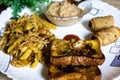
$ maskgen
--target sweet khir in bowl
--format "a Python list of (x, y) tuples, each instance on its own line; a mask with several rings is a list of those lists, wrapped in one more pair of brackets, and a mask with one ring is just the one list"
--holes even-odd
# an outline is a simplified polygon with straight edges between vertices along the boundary
[(57, 2), (53, 2), (50, 4), (51, 5), (47, 7), (44, 12), (45, 15), (51, 23), (52, 23), (59, 26), (67, 26), (75, 24), (80, 21), (80, 20), (83, 16), (85, 14), (89, 11), (91, 6), (90, 4), (89, 6), (90, 6), (89, 8), (87, 4), (86, 6), (85, 4), (87, 3), (85, 3), (86, 1), (81, 3), (77, 6), (66, 1), (59, 2), (55, 1)]

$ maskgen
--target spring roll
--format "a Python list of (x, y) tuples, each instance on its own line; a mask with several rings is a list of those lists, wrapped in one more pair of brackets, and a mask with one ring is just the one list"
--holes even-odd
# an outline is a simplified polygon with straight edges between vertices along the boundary
[(113, 16), (109, 15), (107, 16), (101, 17), (97, 17), (90, 20), (89, 24), (89, 28), (94, 32), (96, 32), (102, 29), (108, 28), (114, 25), (114, 20)]
[(120, 34), (120, 29), (117, 27), (109, 27), (111, 28), (107, 28), (97, 32), (90, 38), (94, 39), (98, 39), (100, 41), (100, 45), (103, 46), (105, 46), (114, 42), (119, 38)]

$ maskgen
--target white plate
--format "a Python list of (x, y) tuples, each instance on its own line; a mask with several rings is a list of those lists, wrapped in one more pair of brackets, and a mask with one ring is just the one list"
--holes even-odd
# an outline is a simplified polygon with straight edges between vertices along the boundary
[[(100, 16), (113, 15), (115, 20), (115, 21), (114, 25), (120, 27), (120, 11), (114, 7), (108, 4), (98, 0), (94, 1), (95, 0), (91, 0), (92, 4), (93, 4), (92, 9), (89, 14), (84, 15), (84, 16), (79, 23), (76, 24), (68, 27), (57, 27), (57, 30), (52, 30), (52, 31), (58, 38), (62, 39), (65, 35), (70, 34), (74, 34), (78, 35), (81, 39), (85, 40), (88, 35), (92, 33), (91, 32), (88, 28), (88, 21), (93, 18), (96, 17)], [(9, 69), (5, 69), (6, 64), (9, 63), (10, 56), (3, 54), (5, 53), (0, 52), (0, 58), (1, 56), (1, 55), (5, 57), (4, 60), (0, 60), (1, 64), (0, 62), (0, 71), (5, 74), (9, 77), (13, 79), (14, 80), (46, 80), (47, 78), (47, 68), (41, 64), (39, 64), (37, 68), (33, 69), (31, 69), (28, 67), (21, 68), (17, 68), (11, 65), (11, 63), (7, 68)], [(116, 42), (107, 46), (101, 47), (102, 51), (106, 58), (106, 59), (103, 65), (99, 66), (101, 70), (102, 74), (102, 80), (120, 80), (120, 67), (116, 67), (110, 66), (110, 65), (114, 59), (116, 55), (119, 55), (120, 47), (120, 40), (119, 38)], [(12, 14), (11, 15), (12, 10), (9, 8), (6, 9), (8, 10), (3, 11), (0, 16), (0, 29), (4, 28), (6, 23), (7, 23), (10, 18), (11, 18)], [(30, 9), (25, 8), (21, 14), (21, 15), (25, 12), (26, 12), (30, 14), (32, 13), (28, 10)], [(5, 64), (2, 64), (3, 63)]]

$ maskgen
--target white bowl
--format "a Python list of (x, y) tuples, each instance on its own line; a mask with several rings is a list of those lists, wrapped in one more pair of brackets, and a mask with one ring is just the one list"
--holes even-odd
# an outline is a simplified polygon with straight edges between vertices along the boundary
[(59, 26), (67, 26), (75, 24), (80, 21), (81, 18), (90, 11), (92, 7), (92, 3), (89, 1), (85, 1), (81, 3), (78, 5), (78, 8), (82, 9), (83, 13), (82, 11), (82, 14), (75, 16), (66, 17), (62, 17), (50, 15), (47, 13), (47, 7), (44, 11), (44, 13), (48, 20), (52, 23)]

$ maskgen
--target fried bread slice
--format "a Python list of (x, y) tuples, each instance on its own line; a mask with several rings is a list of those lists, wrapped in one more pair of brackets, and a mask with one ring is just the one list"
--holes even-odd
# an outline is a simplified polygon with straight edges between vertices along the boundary
[(100, 48), (100, 44), (99, 41), (95, 40), (80, 40), (72, 42), (67, 40), (63, 40), (57, 39), (53, 41), (51, 48), (50, 58), (50, 62), (54, 65), (60, 66), (63, 65), (71, 65), (75, 66), (79, 65), (88, 66), (92, 65), (92, 66), (94, 65), (95, 66), (103, 64), (104, 60), (105, 62), (105, 57), (102, 52)]
[(57, 67), (53, 65), (51, 66), (50, 66), (48, 70), (49, 80), (101, 80), (101, 73), (100, 69), (96, 66), (86, 66), (88, 67), (80, 66), (73, 66), (75, 67), (71, 66), (61, 67), (62, 66)]

